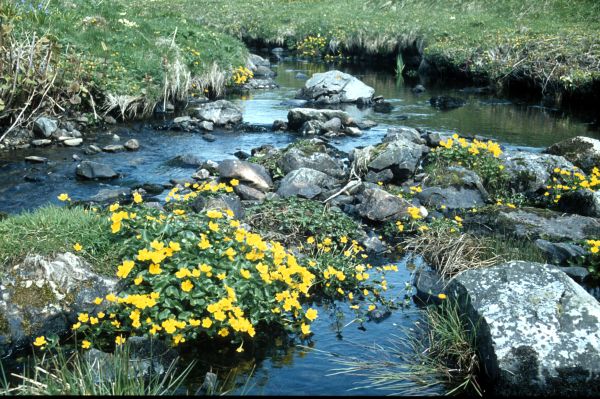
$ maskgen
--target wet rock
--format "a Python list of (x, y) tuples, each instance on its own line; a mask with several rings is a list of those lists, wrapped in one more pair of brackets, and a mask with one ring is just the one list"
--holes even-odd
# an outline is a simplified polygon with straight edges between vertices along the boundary
[(218, 171), (221, 178), (228, 179), (237, 179), (256, 189), (264, 192), (268, 191), (272, 188), (273, 184), (271, 177), (263, 166), (256, 164), (238, 160), (224, 160), (218, 164)]
[(533, 262), (515, 261), (489, 268), (464, 271), (450, 282), (449, 289), (471, 321), (477, 325), (477, 343), (481, 361), (491, 381), (492, 391), (499, 396), (600, 396), (600, 304), (580, 286), (557, 268)]
[(583, 169), (585, 172), (590, 173), (595, 166), (600, 166), (600, 140), (590, 138), (583, 136), (579, 136), (564, 140), (551, 146), (544, 150), (544, 153), (562, 156), (575, 165)]
[(316, 197), (327, 189), (332, 189), (338, 185), (338, 181), (334, 178), (322, 172), (307, 168), (300, 168), (289, 173), (283, 178), (277, 191), (277, 194), (284, 198), (294, 196), (299, 196), (304, 198), (311, 199)]
[(442, 277), (434, 270), (419, 268), (416, 272), (413, 282), (416, 292), (415, 296), (422, 304), (428, 304), (432, 303), (439, 304), (443, 301), (437, 296), (440, 294), (445, 294), (446, 292), (445, 287), (446, 283)]
[(445, 141), (452, 137), (450, 136), (452, 135), (443, 134), (439, 132), (434, 132), (429, 131), (425, 132), (425, 137), (424, 137), (426, 141), (428, 146), (433, 147), (437, 147), (439, 146), (441, 141), (443, 140)]
[(322, 129), (327, 132), (331, 131), (334, 132), (339, 132), (342, 127), (342, 122), (340, 118), (335, 117), (322, 124)]
[(133, 190), (142, 189), (151, 195), (158, 195), (162, 193), (165, 189), (164, 185), (152, 183), (144, 183), (142, 184), (135, 185), (131, 188), (135, 189)]
[(373, 111), (379, 113), (391, 113), (394, 107), (393, 108), (392, 104), (386, 101), (379, 101), (381, 102), (376, 102), (373, 106)]
[(260, 65), (262, 66), (257, 66), (254, 72), (253, 71), (254, 77), (261, 78), (271, 78), (275, 76), (276, 76), (275, 72), (270, 69), (270, 67)]
[(554, 169), (558, 168), (572, 170), (574, 165), (561, 156), (517, 151), (506, 151), (500, 156), (505, 166), (505, 170), (510, 176), (510, 187), (517, 192), (533, 193), (542, 188), (549, 180)]
[(186, 154), (178, 155), (167, 162), (167, 164), (171, 166), (186, 167), (200, 167), (204, 165), (205, 160), (199, 156), (195, 154), (188, 153)]
[(216, 141), (216, 136), (213, 136), (215, 135), (208, 133), (206, 133), (202, 135), (202, 137), (203, 139), (209, 142), (213, 142)]
[(594, 238), (600, 236), (600, 219), (577, 215), (565, 214), (545, 209), (526, 207), (514, 209), (506, 207), (502, 207), (486, 212), (480, 212), (465, 220), (462, 224), (471, 231), (486, 233), (491, 231), (509, 234), (518, 238), (533, 240), (540, 238), (553, 242), (575, 241)]
[(390, 168), (398, 181), (402, 181), (406, 179), (414, 173), (419, 162), (424, 153), (428, 150), (426, 146), (421, 145), (405, 140), (398, 140), (381, 145), (379, 153), (369, 162), (368, 166), (370, 170), (379, 171)]
[(108, 165), (91, 161), (82, 161), (76, 168), (76, 175), (83, 178), (88, 179), (110, 179), (115, 178), (119, 175)]
[(91, 155), (96, 154), (102, 152), (101, 148), (95, 145), (89, 145), (84, 151), (85, 154), (87, 155)]
[(377, 123), (371, 120), (361, 120), (363, 121), (355, 122), (355, 123), (358, 128), (362, 130), (367, 130), (372, 128), (378, 125)]
[(289, 111), (287, 116), (288, 120), (288, 129), (293, 130), (298, 130), (308, 121), (316, 121), (324, 123), (334, 118), (339, 118), (343, 126), (352, 125), (352, 118), (346, 112), (338, 110), (327, 110), (308, 108), (294, 108)]
[(214, 130), (214, 123), (209, 121), (203, 121), (196, 123), (196, 125), (199, 129), (206, 131), (211, 132)]
[(438, 208), (444, 205), (448, 210), (467, 209), (483, 206), (485, 201), (480, 191), (472, 189), (458, 188), (452, 186), (447, 188), (437, 187), (427, 187), (417, 194), (417, 197), (422, 204), (428, 208)]
[[(476, 191), (479, 193), (465, 193), (465, 205), (474, 201), (480, 204), (487, 201), (489, 197), (488, 191), (484, 188), (482, 180), (474, 171), (461, 167), (452, 166), (447, 168), (445, 173), (435, 176), (435, 182), (431, 185), (429, 176), (425, 179), (426, 185), (437, 186), (431, 188), (440, 188), (445, 189), (449, 188), (462, 189), (466, 189), (470, 191)], [(432, 193), (441, 193), (443, 192), (449, 196), (448, 198), (456, 196), (457, 189), (453, 191), (433, 190)], [(449, 201), (457, 203), (461, 201), (459, 197)], [(460, 209), (462, 206), (458, 206)]]
[(278, 88), (279, 86), (272, 78), (269, 77), (265, 78), (253, 78), (248, 80), (243, 86), (243, 88), (248, 90), (271, 89)]
[(554, 264), (568, 264), (568, 262), (586, 254), (586, 250), (578, 245), (569, 243), (555, 243), (540, 239), (536, 239), (535, 244), (544, 254), (548, 262)]
[(125, 147), (122, 145), (108, 145), (104, 147), (101, 149), (105, 152), (109, 152), (112, 153), (121, 152), (125, 151)]
[(356, 102), (359, 98), (372, 99), (375, 90), (351, 75), (335, 70), (323, 73), (316, 73), (310, 79), (306, 81), (304, 88), (298, 93), (298, 97), (319, 103), (349, 103)]
[(274, 131), (284, 131), (288, 129), (288, 124), (286, 121), (280, 120), (276, 120), (273, 122), (272, 129)]
[(240, 123), (242, 120), (242, 110), (234, 104), (226, 100), (218, 100), (218, 101), (202, 104), (195, 110), (196, 116), (201, 120), (212, 122), (215, 126), (234, 125)]
[(357, 127), (349, 126), (344, 129), (344, 133), (349, 136), (352, 137), (358, 137), (362, 136), (362, 131)]
[(237, 158), (241, 160), (245, 160), (251, 157), (251, 154), (241, 150), (237, 150), (233, 155), (237, 157)]
[(580, 284), (586, 282), (591, 275), (589, 271), (585, 267), (579, 266), (571, 266), (567, 267), (562, 267), (559, 269), (570, 277), (576, 282)]
[(400, 126), (402, 127), (397, 127), (389, 128), (386, 134), (382, 140), (382, 142), (391, 142), (399, 140), (404, 140), (412, 142), (416, 144), (426, 144), (426, 140), (422, 138), (419, 132), (415, 128)]
[(131, 139), (127, 141), (126, 141), (124, 145), (125, 149), (126, 149), (129, 151), (135, 151), (139, 150), (140, 146), (139, 141), (136, 139)]
[(362, 195), (362, 200), (357, 209), (360, 216), (366, 219), (377, 222), (383, 222), (391, 220), (397, 220), (404, 216), (408, 215), (407, 209), (413, 206), (411, 203), (404, 199), (398, 197), (378, 188), (366, 188)]
[(391, 311), (387, 309), (381, 309), (377, 308), (367, 312), (367, 316), (368, 320), (377, 323), (379, 323), (385, 320), (391, 316)]
[(266, 67), (270, 67), (270, 61), (256, 54), (250, 54), (249, 56), (249, 60), (252, 65), (251, 66), (259, 67), (260, 66)]
[(28, 156), (24, 158), (26, 162), (33, 163), (45, 163), (49, 160), (47, 158), (36, 156)]
[(393, 172), (389, 169), (385, 169), (379, 172), (369, 171), (365, 177), (365, 181), (372, 183), (376, 183), (380, 182), (385, 183), (391, 182), (394, 178), (394, 176)]
[(74, 147), (79, 146), (83, 143), (83, 139), (79, 138), (71, 138), (73, 139), (68, 139), (63, 141), (63, 143), (65, 146)]
[(340, 161), (323, 152), (307, 153), (298, 148), (292, 148), (285, 152), (281, 159), (278, 161), (278, 165), (285, 175), (294, 170), (305, 168), (316, 170), (337, 178), (342, 178), (345, 174), (343, 166)]
[(234, 187), (234, 192), (243, 200), (262, 201), (267, 196), (261, 191), (253, 188), (242, 184), (237, 185), (239, 186)]
[(422, 85), (419, 84), (412, 88), (411, 87), (411, 92), (416, 93), (414, 94), (422, 93), (426, 91), (425, 87)]
[(362, 246), (369, 252), (380, 254), (386, 251), (387, 247), (385, 243), (379, 237), (375, 235), (371, 235), (362, 241)]
[(38, 147), (51, 145), (52, 144), (52, 140), (46, 139), (38, 139), (36, 140), (31, 141), (31, 142), (32, 145)]
[(129, 187), (119, 187), (117, 188), (107, 188), (101, 189), (94, 195), (89, 198), (89, 201), (100, 203), (112, 203), (118, 201), (128, 202), (131, 199), (132, 191)]
[(204, 180), (208, 179), (211, 175), (209, 171), (205, 169), (201, 168), (202, 169), (198, 169), (192, 176), (193, 179), (198, 180)]
[(34, 122), (33, 127), (33, 131), (38, 137), (43, 138), (47, 138), (51, 137), (54, 132), (58, 129), (58, 121), (54, 119), (46, 117), (38, 117)]
[(104, 117), (104, 122), (110, 125), (115, 125), (117, 122), (115, 118), (111, 116), (108, 115)]
[(130, 363), (138, 376), (153, 376), (165, 374), (169, 367), (178, 359), (178, 353), (170, 346), (161, 340), (144, 337), (130, 337), (128, 340), (129, 358)]
[(309, 135), (317, 135), (322, 131), (323, 127), (323, 123), (319, 121), (315, 120), (309, 120), (311, 121), (306, 121), (298, 131), (300, 133), (304, 136)]
[(441, 110), (448, 110), (458, 108), (464, 106), (466, 102), (462, 99), (448, 96), (434, 96), (429, 101), (432, 106)]
[(568, 191), (561, 195), (558, 204), (560, 210), (564, 212), (577, 214), (585, 216), (600, 217), (600, 192), (582, 189), (580, 190), (572, 191)]
[(298, 72), (297, 74), (296, 72), (295, 79), (303, 80), (307, 80), (309, 76), (304, 73)]
[(96, 308), (92, 302), (95, 297), (103, 297), (114, 288), (116, 281), (93, 273), (90, 265), (82, 259), (70, 253), (65, 253), (50, 257), (44, 257), (37, 255), (29, 255), (18, 265), (4, 273), (1, 281), (0, 312), (0, 334), (0, 358), (11, 357), (29, 348), (36, 336), (56, 334), (63, 337), (70, 333), (70, 325), (78, 312), (88, 312)]

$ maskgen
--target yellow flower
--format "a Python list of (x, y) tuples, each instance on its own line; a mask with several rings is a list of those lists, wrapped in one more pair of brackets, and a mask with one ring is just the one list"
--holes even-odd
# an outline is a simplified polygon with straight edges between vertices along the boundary
[(134, 203), (138, 204), (142, 202), (143, 201), (141, 193), (135, 192), (134, 191), (133, 196)]
[(310, 308), (306, 311), (305, 316), (308, 320), (313, 321), (318, 317), (318, 311), (312, 308)]
[(173, 337), (173, 341), (174, 345), (179, 345), (177, 344), (182, 343), (186, 341), (183, 335), (182, 334), (178, 334)]
[(82, 313), (78, 315), (78, 321), (85, 323), (89, 321), (89, 315), (86, 313)]
[(443, 300), (447, 298), (447, 295), (443, 293), (439, 293), (441, 294), (438, 294), (438, 298)]
[(160, 267), (160, 265), (156, 264), (155, 264), (154, 263), (149, 266), (149, 273), (155, 275), (159, 274), (163, 271), (162, 270)]
[(68, 194), (66, 193), (61, 193), (57, 198), (61, 201), (71, 201), (71, 200)]
[(307, 243), (310, 244), (314, 243), (315, 242), (315, 238), (312, 236), (311, 236), (307, 238)]
[(38, 336), (33, 343), (34, 345), (38, 347), (42, 347), (48, 344), (44, 336)]
[(209, 328), (211, 327), (213, 323), (211, 319), (207, 317), (202, 320), (202, 327), (205, 328)]
[(219, 330), (218, 335), (222, 337), (227, 337), (229, 335), (229, 331), (228, 329), (224, 327)]
[(93, 302), (95, 303), (93, 304), (100, 305), (103, 301), (103, 299), (98, 297), (96, 297)]
[(126, 278), (129, 274), (135, 265), (133, 261), (126, 260), (118, 267), (117, 276), (118, 277), (122, 278)]
[(376, 306), (374, 304), (370, 304), (368, 307), (368, 311), (372, 311), (376, 309)]
[(302, 322), (301, 327), (302, 334), (307, 335), (311, 333), (310, 327), (311, 326), (304, 323), (303, 324)]
[(595, 253), (594, 254), (599, 252), (599, 247), (595, 246), (593, 247), (591, 247), (590, 250), (591, 253)]
[(187, 292), (191, 291), (194, 286), (192, 282), (189, 280), (187, 280), (181, 283), (181, 289), (186, 292)]
[(233, 187), (234, 187), (240, 184), (239, 180), (236, 179), (232, 179), (229, 184)]
[(111, 212), (114, 212), (119, 209), (119, 205), (120, 206), (118, 202), (117, 202), (113, 204), (109, 207), (109, 211)]
[(250, 271), (243, 269), (241, 269), (240, 271), (240, 275), (241, 274), (243, 278), (248, 279), (252, 276), (251, 275)]
[(219, 231), (219, 227), (218, 223), (209, 222), (208, 225), (209, 229), (214, 232), (218, 232)]
[(243, 341), (242, 343), (236, 350), (236, 352), (240, 353), (244, 351), (243, 346)]
[(83, 349), (89, 349), (91, 346), (91, 342), (86, 340), (83, 340), (81, 345)]
[(459, 223), (463, 222), (463, 219), (459, 216), (455, 216), (454, 219), (456, 221)]
[(422, 217), (419, 208), (415, 207), (409, 207), (407, 210), (407, 211), (411, 217), (411, 218), (415, 220), (423, 218)]
[(71, 328), (72, 330), (76, 330), (80, 328), (81, 327), (81, 323), (80, 322), (76, 322), (78, 323), (73, 324)]
[(126, 339), (121, 335), (120, 335), (116, 337), (115, 342), (117, 346), (123, 345), (126, 341)]
[(143, 282), (143, 278), (142, 276), (138, 276), (138, 277), (134, 279), (134, 283), (135, 285), (139, 285)]
[(97, 316), (99, 320), (100, 319), (103, 319), (105, 317), (105, 313), (103, 312), (98, 312)]
[(93, 325), (97, 324), (99, 322), (98, 318), (94, 317), (90, 317), (90, 324)]
[(81, 251), (83, 248), (81, 244), (77, 242), (73, 245), (73, 249), (77, 252)]

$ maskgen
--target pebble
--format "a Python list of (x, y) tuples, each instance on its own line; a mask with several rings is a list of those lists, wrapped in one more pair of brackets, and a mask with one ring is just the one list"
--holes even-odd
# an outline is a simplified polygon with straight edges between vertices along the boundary
[(48, 161), (48, 159), (43, 157), (35, 156), (29, 156), (24, 158), (26, 162), (35, 163), (44, 163)]

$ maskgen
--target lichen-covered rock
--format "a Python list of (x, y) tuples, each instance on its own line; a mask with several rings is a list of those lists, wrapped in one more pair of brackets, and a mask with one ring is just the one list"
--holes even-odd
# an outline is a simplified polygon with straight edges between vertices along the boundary
[(339, 110), (316, 109), (310, 108), (293, 108), (288, 111), (287, 117), (288, 121), (287, 129), (296, 131), (300, 129), (307, 121), (317, 121), (323, 124), (335, 118), (340, 120), (341, 125), (346, 126), (351, 125), (353, 122), (349, 114), (343, 111)]
[(344, 103), (353, 103), (360, 99), (364, 99), (371, 100), (375, 91), (372, 87), (368, 86), (358, 79), (348, 74), (335, 70), (323, 73), (315, 73), (310, 79), (306, 81), (304, 88), (298, 93), (298, 97), (319, 103), (329, 104)]
[(116, 280), (101, 276), (91, 271), (91, 266), (82, 259), (71, 253), (63, 253), (50, 258), (37, 255), (30, 255), (20, 264), (10, 269), (0, 282), (0, 358), (12, 356), (29, 347), (36, 336), (55, 334), (61, 336), (70, 332), (70, 323), (75, 320), (75, 315), (79, 312), (90, 312), (94, 307), (93, 300), (97, 297), (102, 297), (115, 287)]
[(374, 155), (368, 165), (369, 169), (377, 172), (387, 168), (391, 169), (394, 174), (395, 178), (398, 182), (404, 181), (414, 173), (420, 160), (424, 153), (428, 151), (428, 147), (406, 140), (401, 139), (381, 144), (376, 148), (376, 155)]
[(317, 197), (322, 193), (339, 185), (338, 180), (322, 172), (313, 169), (301, 167), (287, 174), (281, 181), (277, 194), (283, 197), (299, 196), (304, 198), (311, 199)]
[[(363, 191), (361, 204), (357, 208), (359, 215), (366, 219), (377, 222), (383, 222), (391, 220), (397, 220), (404, 216), (409, 216), (407, 209), (415, 205), (406, 200), (398, 197), (389, 193), (384, 190), (376, 188), (368, 188)], [(422, 215), (426, 217), (426, 211), (421, 209)]]
[(108, 165), (96, 162), (90, 161), (82, 161), (76, 168), (76, 175), (82, 178), (89, 179), (110, 179), (118, 177), (118, 174)]
[(219, 100), (217, 101), (201, 104), (195, 111), (198, 118), (203, 121), (208, 121), (218, 126), (233, 125), (240, 123), (243, 117), (241, 109), (234, 104), (226, 100)]
[(451, 281), (448, 290), (457, 300), (471, 321), (477, 325), (477, 343), (481, 361), (493, 387), (493, 393), (502, 396), (600, 396), (600, 303), (558, 268), (538, 263), (514, 261), (489, 268), (470, 270), (461, 273)]
[(549, 147), (544, 151), (545, 153), (563, 156), (565, 158), (588, 173), (596, 166), (600, 166), (600, 140), (590, 138), (583, 136), (577, 136), (572, 138), (564, 140)]
[(426, 144), (426, 140), (422, 138), (419, 132), (414, 128), (403, 126), (389, 128), (385, 136), (382, 141), (385, 142), (392, 142), (398, 140), (405, 140), (410, 141), (416, 144)]
[(449, 186), (445, 188), (441, 187), (427, 187), (417, 194), (417, 197), (422, 204), (427, 207), (439, 208), (441, 206), (445, 206), (448, 210), (467, 209), (483, 206), (485, 203), (485, 199), (479, 190)]
[(510, 186), (517, 192), (533, 193), (540, 189), (550, 181), (552, 172), (555, 168), (571, 170), (576, 166), (561, 156), (520, 151), (505, 151), (501, 158), (506, 168), (506, 172), (510, 175)]
[(219, 163), (218, 170), (220, 177), (226, 179), (237, 179), (255, 188), (264, 192), (269, 191), (273, 184), (272, 180), (269, 174), (263, 166), (253, 163), (243, 161), (237, 160), (225, 160)]
[(596, 218), (570, 214), (566, 214), (546, 209), (527, 207), (513, 209), (508, 207), (502, 207), (486, 212), (479, 212), (467, 218), (463, 224), (465, 228), (473, 232), (480, 232), (485, 234), (490, 232), (504, 233), (519, 238), (534, 240), (540, 238), (553, 242), (559, 242), (583, 240), (600, 236), (600, 220)]
[(283, 157), (279, 160), (278, 165), (285, 174), (303, 167), (320, 171), (334, 177), (339, 178), (343, 177), (345, 174), (343, 167), (340, 161), (323, 152), (316, 152), (307, 154), (299, 148), (292, 148), (284, 153)]

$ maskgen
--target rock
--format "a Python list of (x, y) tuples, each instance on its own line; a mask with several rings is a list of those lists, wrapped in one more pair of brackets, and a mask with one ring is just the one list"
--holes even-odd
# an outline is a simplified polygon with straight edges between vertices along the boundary
[(152, 183), (144, 183), (142, 184), (138, 184), (133, 186), (132, 189), (135, 190), (141, 189), (147, 192), (148, 194), (153, 195), (158, 195), (162, 193), (165, 189), (164, 185)]
[(206, 133), (202, 135), (202, 138), (208, 142), (212, 142), (216, 141), (216, 136), (213, 136), (215, 135), (208, 133)]
[(218, 172), (222, 179), (237, 179), (242, 182), (246, 182), (249, 186), (264, 192), (268, 191), (272, 188), (273, 184), (272, 180), (265, 168), (261, 165), (239, 160), (224, 160), (218, 164)]
[(112, 203), (117, 201), (121, 201), (126, 202), (131, 200), (132, 190), (127, 187), (120, 187), (116, 188), (108, 188), (100, 189), (96, 194), (89, 198), (89, 201), (100, 203)]
[(174, 118), (173, 120), (173, 124), (182, 124), (192, 122), (192, 118), (188, 115), (184, 116), (182, 116)]
[(442, 277), (434, 270), (420, 268), (416, 271), (413, 283), (416, 289), (415, 297), (423, 304), (428, 304), (432, 303), (439, 304), (443, 301), (437, 295), (446, 293), (445, 287), (446, 283)]
[(70, 333), (70, 323), (74, 320), (78, 312), (90, 312), (96, 307), (92, 301), (97, 297), (103, 297), (115, 287), (116, 280), (100, 276), (92, 272), (89, 264), (72, 253), (65, 253), (50, 257), (44, 257), (37, 255), (29, 255), (18, 265), (7, 270), (0, 282), (1, 291), (0, 302), (0, 358), (13, 356), (24, 350), (29, 349), (35, 337), (43, 335), (48, 336), (54, 334), (64, 337)]
[(435, 132), (427, 131), (425, 134), (425, 139), (426, 141), (428, 146), (433, 147), (437, 147), (439, 146), (441, 141), (443, 140), (445, 141), (452, 137), (451, 135), (445, 134), (439, 132)]
[(551, 146), (544, 150), (544, 153), (562, 156), (575, 165), (579, 167), (589, 174), (595, 166), (600, 166), (600, 140), (590, 138), (583, 136), (577, 136), (572, 138), (564, 140)]
[(424, 153), (428, 150), (426, 146), (421, 145), (405, 140), (397, 140), (379, 146), (380, 151), (368, 164), (369, 169), (376, 171), (380, 171), (388, 168), (392, 170), (396, 179), (400, 182), (406, 179), (414, 173), (419, 162)]
[(416, 93), (414, 94), (422, 93), (426, 91), (425, 87), (422, 85), (419, 84), (417, 85), (411, 89), (411, 92)]
[(146, 337), (131, 337), (127, 340), (128, 346), (129, 361), (138, 376), (153, 376), (165, 374), (169, 368), (178, 358), (178, 353), (163, 341)]
[(234, 104), (226, 100), (218, 100), (218, 101), (202, 104), (195, 110), (197, 116), (200, 120), (209, 121), (218, 126), (233, 125), (240, 123), (242, 120), (242, 110)]
[(262, 77), (271, 78), (275, 76), (276, 76), (275, 72), (271, 70), (268, 66), (257, 66), (255, 71), (252, 73), (254, 73), (254, 77), (258, 77), (258, 78)]
[(276, 120), (273, 122), (272, 129), (274, 131), (284, 131), (288, 129), (288, 123), (282, 120)]
[(425, 139), (421, 138), (420, 134), (415, 128), (400, 126), (402, 127), (397, 127), (389, 128), (386, 134), (382, 140), (382, 142), (391, 142), (399, 140), (404, 140), (412, 142), (416, 144), (421, 144), (423, 145), (427, 143)]
[(108, 145), (102, 148), (103, 151), (112, 153), (121, 152), (125, 151), (125, 147), (122, 145)]
[(362, 132), (359, 128), (350, 126), (345, 128), (344, 131), (345, 134), (351, 137), (358, 137), (362, 136)]
[(586, 250), (577, 245), (568, 243), (555, 243), (540, 239), (536, 239), (535, 244), (545, 255), (547, 261), (553, 264), (568, 264), (570, 260), (573, 260), (586, 254)]
[(75, 129), (74, 128), (71, 132), (72, 137), (75, 138), (82, 138), (83, 136), (81, 132)]
[(196, 124), (198, 128), (205, 131), (212, 132), (214, 129), (214, 123), (209, 121), (202, 121)]
[(581, 287), (559, 269), (538, 263), (514, 261), (488, 268), (468, 270), (460, 274), (451, 281), (448, 290), (472, 322), (476, 325), (478, 353), (491, 383), (491, 392), (500, 396), (600, 396), (600, 304)]
[(272, 89), (280, 87), (272, 78), (268, 77), (266, 78), (252, 78), (247, 81), (243, 86), (243, 88), (248, 90), (267, 89)]
[(376, 102), (373, 106), (373, 111), (379, 113), (391, 113), (394, 107), (393, 108), (392, 104), (386, 101), (379, 101), (381, 102)]
[(376, 254), (380, 254), (386, 251), (387, 249), (385, 242), (381, 241), (377, 235), (372, 235), (363, 240), (361, 244), (365, 248), (367, 252), (375, 253)]
[(342, 163), (325, 153), (320, 152), (316, 152), (308, 154), (297, 148), (292, 148), (287, 150), (278, 162), (278, 165), (285, 175), (294, 170), (305, 168), (316, 170), (337, 178), (341, 178), (345, 176)]
[(111, 179), (117, 177), (118, 175), (109, 165), (103, 164), (91, 161), (82, 161), (76, 168), (76, 172), (77, 176), (88, 179)]
[(281, 181), (277, 194), (285, 198), (295, 196), (311, 199), (316, 197), (327, 189), (331, 189), (338, 185), (338, 181), (334, 178), (322, 172), (304, 167), (293, 171), (292, 171), (285, 176)]
[(131, 139), (127, 141), (126, 141), (124, 145), (125, 149), (126, 149), (129, 151), (135, 151), (139, 150), (140, 146), (139, 141), (136, 139)]
[(104, 117), (105, 124), (106, 123), (112, 125), (116, 124), (117, 122), (115, 118), (111, 116), (108, 115)]
[(591, 275), (589, 271), (585, 267), (579, 266), (571, 266), (567, 267), (562, 267), (559, 269), (570, 277), (576, 282), (580, 284), (586, 282)]
[(323, 73), (316, 73), (310, 79), (306, 81), (304, 88), (298, 94), (298, 98), (302, 98), (319, 103), (349, 103), (356, 102), (359, 98), (372, 99), (375, 90), (351, 75), (335, 70)]
[(33, 163), (45, 163), (49, 160), (47, 158), (36, 156), (28, 156), (24, 158), (26, 162)]
[(526, 207), (514, 209), (506, 207), (501, 207), (488, 212), (479, 212), (463, 222), (464, 226), (472, 231), (485, 233), (491, 231), (496, 231), (508, 234), (518, 238), (533, 240), (540, 238), (553, 242), (575, 241), (589, 239), (600, 236), (600, 220), (585, 216), (566, 214), (545, 209)]
[(91, 155), (96, 154), (102, 152), (101, 148), (95, 145), (90, 145), (85, 149), (84, 153), (87, 155)]
[(249, 61), (256, 67), (261, 66), (266, 67), (270, 67), (270, 61), (256, 54), (249, 54)]
[(338, 110), (324, 110), (309, 108), (294, 108), (289, 110), (287, 115), (288, 121), (288, 130), (297, 130), (303, 126), (306, 121), (316, 121), (324, 123), (334, 118), (339, 118), (343, 126), (352, 125), (352, 120), (348, 113)]
[(115, 142), (119, 142), (120, 140), (120, 136), (116, 134), (112, 134), (112, 141)]
[(51, 137), (54, 132), (58, 129), (58, 121), (47, 117), (39, 117), (34, 121), (33, 128), (33, 132), (39, 137), (43, 138), (47, 138)]
[(194, 154), (188, 153), (186, 154), (178, 155), (167, 162), (167, 164), (171, 166), (186, 167), (200, 167), (204, 165), (205, 160)]
[(75, 138), (71, 139), (68, 139), (63, 141), (63, 144), (70, 147), (73, 147), (81, 145), (83, 141), (83, 139), (79, 138)]
[(449, 210), (466, 209), (479, 207), (485, 205), (485, 201), (479, 190), (451, 187), (444, 188), (440, 187), (427, 187), (417, 194), (417, 197), (422, 204), (428, 208), (438, 208), (443, 205)]
[(304, 80), (308, 79), (308, 75), (307, 75), (304, 73), (298, 72), (297, 74), (296, 72), (295, 79)]
[(379, 182), (386, 183), (390, 182), (394, 179), (394, 175), (392, 171), (389, 169), (385, 169), (379, 172), (369, 171), (365, 177), (365, 181), (373, 183), (377, 183)]
[(38, 139), (36, 140), (31, 141), (31, 142), (32, 145), (37, 147), (46, 146), (52, 144), (52, 140), (46, 139)]
[(361, 202), (357, 209), (360, 216), (369, 220), (377, 222), (383, 222), (393, 220), (397, 220), (404, 216), (408, 215), (407, 209), (413, 206), (411, 203), (404, 199), (398, 197), (378, 188), (369, 188), (364, 190)]
[(577, 214), (585, 216), (600, 217), (600, 192), (592, 191), (593, 190), (579, 189), (581, 190), (568, 191), (561, 195), (558, 204), (559, 209), (564, 212)]
[(243, 200), (262, 201), (267, 196), (261, 191), (253, 188), (242, 184), (240, 184), (234, 188), (235, 193)]
[(308, 120), (310, 121), (306, 121), (298, 131), (300, 133), (304, 136), (309, 135), (316, 135), (320, 133), (323, 125), (322, 122), (315, 120)]
[(233, 155), (237, 157), (237, 158), (241, 160), (245, 160), (251, 157), (251, 154), (241, 150), (237, 150)]
[(194, 211), (199, 213), (211, 210), (219, 210), (224, 211), (228, 209), (234, 212), (234, 217), (241, 220), (244, 216), (244, 209), (240, 200), (239, 197), (234, 195), (220, 194), (220, 195), (209, 197), (199, 196), (191, 202), (191, 206)]
[(448, 110), (461, 107), (466, 104), (465, 100), (458, 98), (447, 96), (434, 96), (429, 101), (432, 106), (441, 110)]
[(372, 128), (378, 125), (377, 123), (371, 120), (363, 120), (359, 122), (355, 122), (356, 126), (360, 129), (363, 130), (367, 130)]
[(505, 166), (505, 170), (510, 176), (510, 187), (517, 192), (533, 193), (543, 188), (550, 178), (554, 169), (558, 168), (572, 170), (575, 166), (561, 156), (520, 151), (506, 151), (500, 156)]
[(339, 132), (342, 126), (342, 122), (340, 118), (335, 117), (322, 124), (322, 129), (327, 132)]
[(198, 169), (192, 176), (193, 179), (198, 180), (205, 180), (209, 178), (211, 174), (210, 173), (208, 170), (201, 168), (202, 169)]
[[(435, 176), (435, 183), (430, 185), (438, 187), (447, 188), (465, 189), (476, 190), (480, 194), (464, 194), (471, 199), (481, 198), (475, 202), (482, 203), (487, 201), (489, 197), (488, 191), (484, 188), (482, 180), (474, 171), (462, 167), (452, 166), (446, 168), (446, 173)], [(424, 181), (430, 186), (428, 179)], [(453, 195), (451, 191), (447, 191), (448, 194)]]

